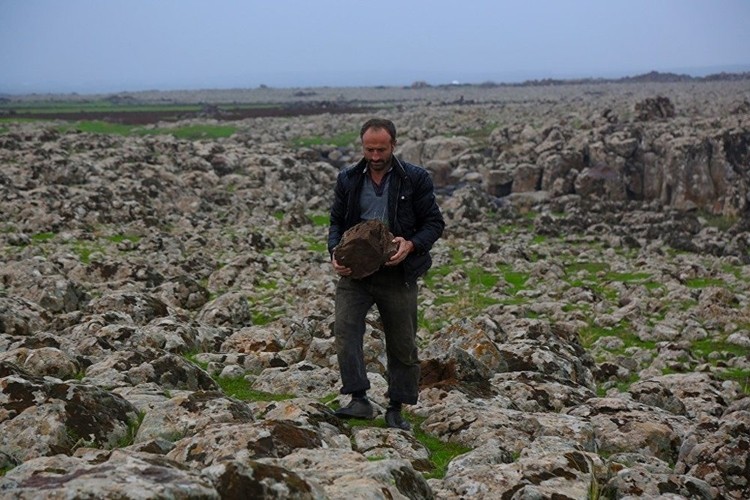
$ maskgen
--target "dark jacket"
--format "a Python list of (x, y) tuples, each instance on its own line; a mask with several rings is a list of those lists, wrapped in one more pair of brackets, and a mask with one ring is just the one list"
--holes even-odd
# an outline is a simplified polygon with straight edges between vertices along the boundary
[[(402, 263), (407, 282), (414, 282), (430, 268), (432, 261), (429, 251), (442, 233), (445, 226), (444, 219), (436, 202), (432, 180), (425, 169), (399, 160), (393, 156), (393, 170), (390, 174), (388, 207), (389, 229), (395, 236), (400, 236), (413, 242), (415, 248)], [(360, 222), (360, 195), (365, 177), (366, 162), (363, 158), (360, 162), (343, 170), (339, 173), (334, 191), (334, 198), (331, 209), (328, 242), (328, 249), (331, 254), (346, 230)]]

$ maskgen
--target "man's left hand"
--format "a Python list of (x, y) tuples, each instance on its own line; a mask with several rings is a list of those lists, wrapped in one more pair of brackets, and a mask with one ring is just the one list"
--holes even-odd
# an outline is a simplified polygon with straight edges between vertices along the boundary
[(411, 241), (399, 236), (394, 238), (391, 242), (397, 244), (397, 250), (395, 254), (384, 264), (387, 266), (394, 266), (400, 264), (406, 257), (410, 253), (414, 250), (415, 246)]

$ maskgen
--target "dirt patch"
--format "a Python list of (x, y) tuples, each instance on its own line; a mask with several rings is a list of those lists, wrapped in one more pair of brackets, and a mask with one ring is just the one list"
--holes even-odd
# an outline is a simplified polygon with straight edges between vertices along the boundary
[(125, 110), (107, 111), (99, 111), (24, 113), (11, 110), (6, 116), (16, 118), (25, 118), (45, 120), (61, 120), (74, 122), (81, 121), (103, 121), (128, 125), (140, 125), (200, 118), (227, 121), (235, 121), (249, 118), (268, 117), (284, 117), (323, 114), (352, 114), (369, 112), (373, 108), (361, 107), (349, 104), (341, 104), (326, 102), (312, 103), (277, 105), (248, 108), (244, 107), (230, 108), (210, 105), (195, 111), (161, 109), (129, 111)]

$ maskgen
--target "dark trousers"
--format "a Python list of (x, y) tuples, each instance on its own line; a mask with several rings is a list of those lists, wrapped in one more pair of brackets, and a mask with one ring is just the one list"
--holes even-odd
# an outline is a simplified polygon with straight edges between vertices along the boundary
[(336, 288), (334, 333), (342, 383), (341, 394), (348, 394), (369, 389), (363, 350), (363, 341), (366, 315), (374, 303), (378, 307), (385, 335), (387, 358), (388, 397), (392, 401), (414, 405), (418, 399), (419, 363), (416, 341), (417, 321), (417, 283), (405, 284), (402, 269), (386, 267), (367, 277), (359, 280), (346, 277), (340, 278)]

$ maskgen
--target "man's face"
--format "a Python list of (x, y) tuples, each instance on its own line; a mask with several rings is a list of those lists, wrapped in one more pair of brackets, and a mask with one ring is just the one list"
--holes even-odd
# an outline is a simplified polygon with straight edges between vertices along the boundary
[(387, 130), (370, 128), (364, 134), (362, 138), (363, 154), (371, 170), (376, 171), (380, 171), (387, 170), (390, 164), (396, 142), (392, 140)]

